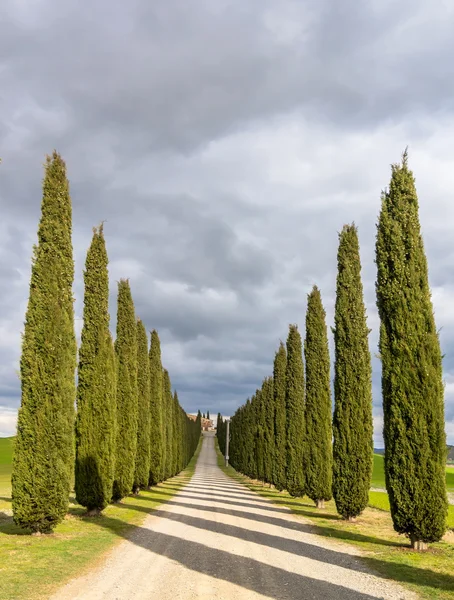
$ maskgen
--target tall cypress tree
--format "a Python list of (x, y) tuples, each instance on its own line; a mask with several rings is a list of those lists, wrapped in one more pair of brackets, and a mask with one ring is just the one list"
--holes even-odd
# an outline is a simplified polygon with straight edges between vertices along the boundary
[(55, 151), (46, 161), (40, 222), (38, 232), (38, 244), (34, 249), (30, 288), (23, 340), (20, 367), (22, 398), (19, 412), (12, 473), (12, 506), (15, 523), (34, 532), (50, 532), (64, 517), (68, 507), (74, 457), (74, 414), (76, 351), (72, 287), (74, 276), (74, 266), (71, 237), (72, 211), (65, 163)]
[(164, 368), (163, 381), (163, 405), (164, 409), (163, 414), (165, 415), (164, 422), (164, 427), (166, 431), (165, 442), (165, 474), (164, 478), (167, 479), (172, 476), (173, 452), (173, 425), (172, 394), (170, 377), (168, 371)]
[(401, 164), (393, 165), (389, 190), (383, 194), (381, 212), (378, 225), (376, 248), (377, 278), (377, 304), (381, 321), (379, 348), (382, 362), (382, 389), (384, 416), (385, 473), (394, 527), (397, 532), (407, 535), (415, 549), (424, 548), (427, 543), (440, 540), (444, 533), (447, 508), (445, 481), (446, 441), (444, 427), (444, 394), (442, 378), (442, 357), (434, 317), (428, 278), (428, 270), (418, 215), (418, 201), (413, 174), (408, 167), (408, 159), (405, 151)]
[(254, 409), (255, 445), (255, 473), (254, 477), (263, 482), (265, 481), (265, 431), (266, 423), (264, 397), (264, 395), (261, 388), (260, 390), (256, 390), (256, 392), (252, 399), (252, 405)]
[(150, 460), (149, 485), (155, 485), (163, 479), (163, 427), (162, 408), (163, 376), (161, 358), (160, 340), (157, 331), (153, 330), (151, 334), (151, 339), (149, 355), (150, 365)]
[(290, 495), (296, 497), (304, 495), (305, 483), (303, 469), (304, 435), (305, 431), (304, 420), (304, 371), (302, 353), (302, 343), (300, 334), (296, 325), (290, 325), (287, 343), (286, 395), (287, 438), (286, 487)]
[(133, 302), (129, 282), (123, 279), (119, 281), (118, 290), (117, 317), (117, 334), (115, 345), (118, 367), (117, 390), (117, 428), (115, 475), (112, 500), (118, 501), (129, 494), (132, 489), (134, 481), (135, 460), (137, 448), (138, 409), (137, 386), (137, 328)]
[(179, 455), (179, 440), (180, 434), (178, 417), (179, 419), (179, 406), (178, 395), (175, 390), (173, 397), (173, 433), (172, 456), (172, 475), (176, 475), (178, 473)]
[(264, 478), (267, 483), (272, 484), (275, 441), (274, 436), (274, 418), (275, 414), (274, 401), (273, 377), (267, 377), (264, 382), (262, 387), (264, 414), (265, 418), (264, 427), (265, 451), (264, 452)]
[(372, 394), (371, 387), (371, 362), (368, 341), (368, 331), (361, 278), (361, 268), (357, 230), (354, 225), (345, 225), (339, 237), (337, 286), (336, 293), (334, 338), (335, 346), (335, 375), (334, 379), (335, 405), (333, 420), (333, 494), (339, 514), (347, 519), (352, 520), (362, 512), (367, 505), (372, 472), (373, 456)]
[(332, 496), (332, 430), (330, 376), (330, 361), (326, 322), (326, 315), (319, 290), (315, 285), (308, 297), (306, 320), (306, 337), (304, 346), (306, 373), (306, 400), (305, 423), (306, 427), (304, 461), (304, 468), (306, 487), (306, 494), (316, 503), (318, 508), (323, 508), (324, 500), (330, 500)]
[(135, 471), (133, 487), (135, 493), (148, 486), (150, 466), (150, 366), (148, 352), (147, 334), (143, 322), (139, 319), (137, 322), (137, 384), (138, 408), (137, 449), (135, 463)]
[(112, 365), (112, 343), (109, 330), (108, 296), (109, 298), (108, 259), (102, 225), (94, 230), (91, 244), (87, 253), (84, 276), (85, 286), (83, 324), (79, 354), (77, 398), (75, 485), (76, 501), (87, 508), (89, 514), (97, 514), (105, 508), (111, 500), (113, 480), (116, 416), (115, 379), (114, 362)]
[(286, 429), (287, 425), (286, 410), (286, 378), (287, 358), (284, 344), (281, 342), (279, 348), (275, 356), (273, 371), (275, 416), (274, 415), (275, 437), (274, 459), (273, 470), (273, 483), (280, 492), (286, 487)]

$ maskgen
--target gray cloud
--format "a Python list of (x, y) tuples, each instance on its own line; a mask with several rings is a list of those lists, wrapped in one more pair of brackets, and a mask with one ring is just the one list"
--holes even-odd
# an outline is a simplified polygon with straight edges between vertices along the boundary
[[(11, 431), (13, 411), (19, 404), (18, 358), (29, 283), (31, 253), (39, 217), (43, 156), (56, 146), (67, 162), (73, 201), (77, 329), (81, 327), (83, 266), (92, 226), (104, 219), (110, 261), (112, 330), (115, 326), (116, 280), (129, 275), (137, 310), (148, 328), (159, 328), (164, 360), (186, 409), (230, 413), (269, 375), (279, 339), (286, 339), (288, 322), (297, 322), (303, 332), (306, 296), (314, 282), (321, 287), (330, 326), (333, 316), (338, 232), (344, 223), (355, 220), (359, 227), (365, 292), (371, 329), (371, 351), (375, 354), (378, 324), (374, 301), (374, 240), (381, 190), (389, 181), (389, 165), (410, 142), (410, 158), (416, 174), (437, 320), (445, 353), (446, 401), (449, 434), (454, 436), (454, 363), (452, 345), (454, 326), (450, 222), (454, 217), (450, 193), (452, 189), (453, 80), (452, 68), (454, 12), (441, 0), (392, 3), (370, 0), (366, 3), (314, 1), (193, 2), (187, 5), (175, 0), (150, 3), (134, 0), (127, 5), (96, 0), (82, 12), (78, 3), (46, 0), (28, 6), (9, 0), (0, 6), (0, 138), (0, 291), (0, 433)], [(381, 427), (379, 364), (374, 358), (374, 404), (377, 444)]]

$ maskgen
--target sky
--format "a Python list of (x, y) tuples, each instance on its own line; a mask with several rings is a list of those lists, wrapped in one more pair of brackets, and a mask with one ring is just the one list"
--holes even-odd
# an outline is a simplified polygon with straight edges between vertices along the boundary
[(416, 179), (434, 309), (444, 355), (446, 426), (448, 441), (454, 444), (454, 168), (454, 4), (448, 0), (342, 0), (250, 0), (246, 2), (223, 0), (92, 1), (82, 9), (76, 0), (2, 0), (0, 7), (0, 415), (0, 436), (13, 435), (20, 401), (19, 362), (22, 330), (28, 295), (32, 251), (40, 215), (44, 157), (56, 148), (66, 160), (73, 204), (73, 237), (76, 273), (74, 289), (77, 333), (82, 327), (84, 260), (94, 226), (103, 221), (109, 258), (111, 328), (115, 331), (117, 281), (129, 277), (137, 313), (149, 329), (159, 329), (164, 363), (186, 411), (232, 414), (271, 372), (278, 341), (286, 339), (289, 323), (297, 323), (303, 335), (307, 296), (315, 283), (321, 290), (329, 328), (333, 323), (338, 233), (346, 222), (358, 225), (373, 367), (375, 446), (382, 446), (382, 419), (375, 283), (374, 244), (381, 192), (389, 184), (391, 163), (397, 162), (406, 146)]

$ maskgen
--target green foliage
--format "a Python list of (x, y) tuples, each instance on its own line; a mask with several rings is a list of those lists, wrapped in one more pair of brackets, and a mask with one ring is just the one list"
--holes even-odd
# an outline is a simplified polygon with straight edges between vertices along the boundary
[(210, 420), (210, 413), (208, 409), (207, 414), (207, 419)]
[(173, 425), (172, 421), (173, 417), (172, 402), (172, 394), (170, 377), (168, 371), (164, 368), (163, 375), (163, 428), (165, 431), (165, 451), (164, 478), (166, 479), (172, 476), (173, 452)]
[(223, 455), (225, 456), (226, 444), (226, 424), (223, 419), (222, 415), (219, 412), (217, 416), (216, 435), (218, 440), (219, 448)]
[(333, 494), (339, 514), (346, 518), (353, 518), (359, 515), (367, 505), (372, 471), (373, 441), (371, 375), (371, 362), (368, 341), (368, 334), (361, 276), (361, 268), (357, 230), (354, 225), (345, 225), (340, 235), (338, 254), (338, 267), (335, 312), (335, 326), (333, 330), (335, 347), (335, 375), (334, 379), (335, 407), (333, 419)]
[(36, 532), (49, 532), (63, 519), (67, 510), (74, 460), (74, 417), (76, 350), (72, 287), (74, 276), (74, 267), (71, 236), (72, 211), (65, 163), (55, 151), (47, 160), (43, 185), (42, 213), (38, 231), (38, 244), (34, 249), (29, 298), (25, 322), (20, 367), (22, 398), (19, 412), (12, 475), (13, 510), (15, 523)]
[(274, 427), (274, 418), (275, 414), (274, 399), (274, 394), (273, 377), (266, 377), (262, 386), (262, 405), (264, 413), (264, 421), (263, 425), (264, 429), (264, 481), (268, 483), (272, 483), (273, 475), (273, 464), (275, 452)]
[(379, 347), (382, 363), (382, 389), (384, 417), (385, 463), (386, 484), (389, 495), (394, 528), (414, 541), (435, 542), (444, 534), (447, 509), (445, 481), (446, 442), (444, 428), (444, 396), (442, 376), (442, 357), (434, 317), (428, 278), (428, 270), (418, 215), (418, 201), (413, 174), (408, 167), (406, 152), (401, 164), (393, 165), (389, 190), (383, 194), (376, 241), (377, 285), (377, 304), (381, 322)]
[(305, 411), (304, 371), (302, 353), (302, 343), (300, 334), (296, 325), (290, 325), (287, 343), (286, 395), (287, 434), (286, 488), (290, 494), (295, 497), (304, 495), (305, 489), (305, 481), (303, 469), (304, 438), (305, 430), (304, 409)]
[(257, 390), (254, 396), (253, 396), (251, 404), (254, 410), (255, 438), (254, 448), (255, 450), (255, 463), (252, 476), (261, 481), (265, 481), (265, 410), (264, 395), (261, 390)]
[(274, 406), (275, 410), (274, 421), (274, 450), (273, 473), (273, 485), (280, 491), (286, 488), (286, 429), (287, 425), (286, 408), (286, 377), (287, 359), (286, 350), (284, 345), (281, 341), (279, 348), (275, 356), (273, 370), (273, 378)]
[(133, 489), (136, 493), (139, 489), (144, 489), (148, 486), (150, 469), (150, 419), (151, 415), (150, 410), (150, 363), (148, 353), (148, 348), (147, 335), (145, 327), (140, 318), (137, 322), (137, 375), (138, 409), (137, 447), (135, 463), (135, 471)]
[(151, 339), (149, 355), (150, 365), (150, 460), (149, 485), (155, 485), (164, 479), (163, 466), (163, 429), (162, 406), (163, 384), (162, 380), (163, 376), (161, 358), (160, 340), (157, 331), (153, 330), (151, 334)]
[(77, 400), (75, 486), (76, 498), (78, 503), (86, 507), (90, 511), (103, 510), (111, 500), (114, 471), (116, 420), (116, 367), (109, 327), (108, 299), (109, 295), (108, 260), (103, 232), (102, 224), (99, 229), (95, 229), (90, 247), (87, 253), (84, 276), (85, 289), (84, 300), (83, 326), (79, 354)]
[(332, 429), (330, 377), (330, 361), (326, 322), (326, 315), (319, 290), (315, 285), (308, 297), (306, 320), (305, 358), (306, 372), (306, 401), (305, 424), (306, 428), (304, 460), (304, 470), (306, 486), (306, 493), (316, 504), (320, 501), (330, 500), (332, 496)]
[(135, 460), (137, 447), (138, 409), (137, 384), (137, 328), (133, 302), (128, 280), (120, 280), (118, 287), (117, 320), (117, 334), (115, 345), (118, 367), (117, 390), (117, 426), (115, 476), (113, 488), (113, 500), (118, 501), (129, 494), (132, 489), (134, 480)]
[(176, 390), (171, 398), (172, 412), (172, 458), (171, 475), (173, 476), (178, 473), (178, 464), (179, 460), (178, 456), (179, 452), (179, 438), (182, 433), (179, 428), (179, 402)]

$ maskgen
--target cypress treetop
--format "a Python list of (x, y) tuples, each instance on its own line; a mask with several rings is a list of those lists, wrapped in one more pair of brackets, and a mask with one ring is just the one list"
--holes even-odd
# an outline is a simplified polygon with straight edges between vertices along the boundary
[(150, 365), (148, 353), (148, 345), (146, 329), (140, 318), (137, 322), (137, 375), (138, 409), (137, 447), (135, 465), (135, 472), (133, 488), (135, 492), (148, 486), (150, 467)]
[(118, 290), (117, 317), (117, 334), (115, 345), (118, 369), (117, 386), (117, 428), (115, 474), (113, 490), (113, 500), (118, 501), (129, 494), (132, 489), (134, 480), (135, 460), (137, 448), (138, 410), (137, 383), (137, 328), (133, 302), (129, 282), (123, 279), (119, 281)]
[(305, 433), (304, 416), (304, 371), (302, 353), (302, 343), (300, 334), (296, 325), (290, 325), (287, 343), (286, 395), (287, 439), (286, 486), (290, 495), (296, 497), (304, 495), (305, 486), (303, 467), (304, 437)]
[(275, 356), (273, 372), (274, 405), (275, 411), (274, 419), (275, 435), (274, 460), (273, 473), (273, 485), (280, 491), (286, 488), (286, 429), (287, 425), (286, 410), (286, 377), (287, 359), (286, 350), (284, 345), (281, 341), (279, 348)]
[(34, 249), (29, 298), (25, 321), (20, 368), (22, 396), (18, 419), (12, 474), (12, 506), (15, 523), (34, 532), (50, 532), (65, 516), (68, 506), (74, 459), (74, 417), (76, 350), (72, 287), (74, 276), (74, 267), (71, 237), (72, 209), (65, 163), (56, 151), (46, 161), (38, 239), (38, 244)]
[(306, 428), (304, 462), (304, 468), (306, 487), (306, 494), (321, 508), (325, 500), (330, 500), (332, 496), (332, 431), (330, 373), (330, 362), (326, 323), (326, 315), (319, 290), (315, 285), (308, 297), (306, 320), (306, 336), (304, 348), (305, 354), (306, 378), (306, 401), (305, 422)]
[(109, 294), (108, 269), (108, 260), (102, 225), (95, 229), (90, 247), (87, 253), (84, 276), (85, 286), (83, 324), (79, 354), (77, 398), (75, 486), (76, 501), (87, 508), (89, 513), (96, 514), (107, 506), (111, 499), (113, 480), (116, 415), (115, 382), (115, 364), (112, 360), (112, 344), (109, 328), (108, 298)]
[(447, 503), (445, 481), (446, 441), (444, 427), (444, 394), (442, 376), (442, 357), (435, 322), (428, 279), (428, 270), (418, 215), (418, 201), (413, 174), (408, 166), (408, 159), (406, 151), (401, 164), (393, 165), (389, 190), (382, 195), (382, 205), (378, 225), (376, 247), (376, 260), (378, 273), (376, 287), (378, 308), (381, 322), (379, 347), (382, 364), (382, 389), (384, 416), (385, 474), (393, 522), (395, 530), (408, 536), (414, 548), (422, 548), (428, 543), (440, 540), (445, 530)]
[(373, 433), (371, 377), (371, 362), (368, 341), (368, 331), (361, 278), (361, 268), (358, 237), (355, 225), (345, 225), (339, 237), (337, 286), (336, 293), (334, 338), (335, 346), (334, 386), (335, 394), (335, 408), (333, 418), (333, 494), (339, 514), (350, 520), (358, 516), (367, 505), (371, 480), (373, 461)]
[(150, 365), (150, 461), (149, 484), (154, 486), (163, 479), (163, 429), (162, 406), (162, 395), (163, 391), (161, 353), (159, 336), (156, 330), (152, 330), (149, 355)]

